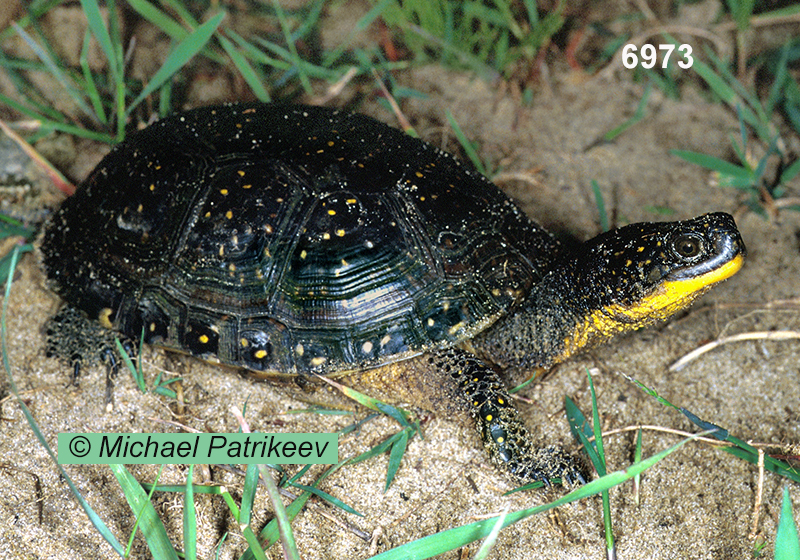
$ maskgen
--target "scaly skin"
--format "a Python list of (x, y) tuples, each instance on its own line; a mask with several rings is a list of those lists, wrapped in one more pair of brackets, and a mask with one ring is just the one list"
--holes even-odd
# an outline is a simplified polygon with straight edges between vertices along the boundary
[(585, 481), (586, 476), (579, 461), (555, 446), (535, 448), (530, 434), (512, 403), (510, 396), (498, 374), (490, 365), (468, 352), (455, 348), (430, 354), (428, 360), (429, 364), (446, 372), (458, 384), (460, 397), (464, 399), (493, 463), (513, 477), (515, 481), (524, 484), (535, 481), (542, 481), (548, 486), (551, 479), (560, 478), (566, 484)]

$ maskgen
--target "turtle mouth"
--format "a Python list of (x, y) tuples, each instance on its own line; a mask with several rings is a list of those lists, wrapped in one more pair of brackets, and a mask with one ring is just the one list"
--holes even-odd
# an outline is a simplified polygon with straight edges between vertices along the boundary
[(740, 270), (743, 265), (746, 254), (746, 247), (732, 219), (729, 215), (710, 214), (701, 218), (715, 223), (708, 223), (705, 238), (707, 256), (701, 260), (687, 266), (675, 269), (665, 279), (670, 282), (683, 282), (700, 283), (705, 286), (710, 285), (728, 278)]

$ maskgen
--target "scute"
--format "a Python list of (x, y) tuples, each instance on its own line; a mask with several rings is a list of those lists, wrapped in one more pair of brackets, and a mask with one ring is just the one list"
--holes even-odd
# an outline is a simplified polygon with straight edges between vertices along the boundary
[(556, 243), (546, 232), (526, 218), (508, 198), (481, 176), (470, 172), (449, 155), (370, 118), (322, 108), (277, 105), (243, 104), (195, 110), (159, 121), (115, 148), (53, 217), (42, 240), (43, 260), (54, 287), (66, 300), (96, 318), (107, 309), (116, 328), (136, 340), (144, 328), (145, 340), (215, 361), (259, 371), (328, 373), (376, 366), (436, 347), (448, 347), (477, 333), (517, 305), (556, 257)]

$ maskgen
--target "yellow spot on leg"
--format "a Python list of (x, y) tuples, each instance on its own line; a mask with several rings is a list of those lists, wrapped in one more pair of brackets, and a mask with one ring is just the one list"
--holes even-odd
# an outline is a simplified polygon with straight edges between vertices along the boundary
[(113, 325), (111, 320), (112, 308), (103, 308), (98, 315), (98, 320), (102, 326), (109, 329), (113, 329)]

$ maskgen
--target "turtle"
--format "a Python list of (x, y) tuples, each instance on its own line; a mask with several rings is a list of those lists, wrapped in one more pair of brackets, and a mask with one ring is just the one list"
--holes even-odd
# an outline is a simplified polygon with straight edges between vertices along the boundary
[(743, 267), (746, 249), (732, 216), (721, 211), (682, 221), (632, 224), (601, 234), (571, 249), (527, 216), (499, 187), (449, 154), (369, 116), (324, 107), (277, 103), (235, 103), (194, 109), (160, 119), (113, 148), (75, 192), (51, 216), (42, 235), (41, 254), (49, 285), (83, 316), (126, 337), (243, 370), (260, 379), (348, 376), (433, 412), (470, 411), (491, 461), (518, 483), (559, 479), (566, 483), (587, 480), (581, 461), (558, 445), (536, 445), (506, 389), (505, 371), (542, 371), (616, 335), (664, 320)]

